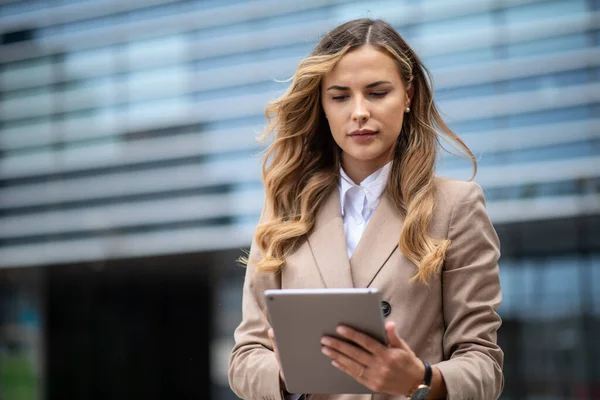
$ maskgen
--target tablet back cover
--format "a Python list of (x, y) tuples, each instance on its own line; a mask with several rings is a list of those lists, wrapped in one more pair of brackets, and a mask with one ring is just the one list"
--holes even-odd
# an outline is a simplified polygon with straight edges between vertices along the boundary
[(291, 393), (324, 394), (356, 394), (373, 393), (369, 389), (331, 365), (330, 358), (322, 354), (320, 340), (324, 334), (339, 337), (334, 331), (339, 324), (347, 325), (365, 333), (385, 343), (384, 319), (381, 307), (380, 296), (376, 289), (310, 289), (302, 290), (293, 289), (289, 290), (269, 290), (264, 293), (271, 324), (274, 330), (287, 389)]

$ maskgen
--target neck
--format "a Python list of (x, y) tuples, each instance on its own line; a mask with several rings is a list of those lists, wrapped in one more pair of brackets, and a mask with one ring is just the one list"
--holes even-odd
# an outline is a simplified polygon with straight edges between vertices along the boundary
[(348, 157), (342, 157), (342, 166), (345, 172), (352, 180), (355, 184), (360, 185), (361, 182), (369, 176), (387, 164), (390, 160), (385, 159), (383, 160), (369, 160), (365, 161), (361, 160), (351, 159)]

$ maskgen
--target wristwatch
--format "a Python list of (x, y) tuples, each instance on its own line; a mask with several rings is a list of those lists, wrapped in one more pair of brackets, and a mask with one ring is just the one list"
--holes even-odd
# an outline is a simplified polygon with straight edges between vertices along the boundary
[(431, 389), (432, 371), (431, 365), (425, 360), (421, 360), (425, 367), (425, 372), (424, 376), (423, 383), (421, 384), (410, 393), (408, 397), (412, 400), (424, 400), (428, 395)]

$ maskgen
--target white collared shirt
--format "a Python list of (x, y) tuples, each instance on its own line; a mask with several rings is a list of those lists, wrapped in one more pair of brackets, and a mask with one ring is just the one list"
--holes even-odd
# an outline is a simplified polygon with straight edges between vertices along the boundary
[(388, 177), (392, 166), (391, 160), (390, 162), (366, 178), (358, 185), (353, 182), (348, 176), (342, 168), (340, 168), (341, 178), (339, 182), (339, 189), (342, 215), (347, 243), (348, 257), (351, 258), (361, 237), (379, 202), (382, 194), (386, 186)]
[[(348, 257), (351, 258), (361, 237), (379, 202), (382, 194), (386, 186), (388, 177), (392, 166), (392, 162), (390, 162), (363, 180), (360, 185), (356, 185), (348, 176), (342, 168), (340, 168), (341, 178), (338, 184), (339, 188), (342, 215), (347, 243)], [(284, 395), (285, 400), (300, 400), (305, 395), (291, 394)]]

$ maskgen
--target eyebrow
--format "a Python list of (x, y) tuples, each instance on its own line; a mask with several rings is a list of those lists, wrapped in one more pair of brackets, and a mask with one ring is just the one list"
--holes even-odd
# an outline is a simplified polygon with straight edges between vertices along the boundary
[[(393, 82), (387, 81), (376, 81), (365, 86), (366, 89), (371, 88), (384, 84), (390, 84)], [(340, 90), (344, 91), (345, 90), (349, 90), (349, 87), (336, 85), (334, 85), (327, 88), (327, 92), (329, 90)]]

